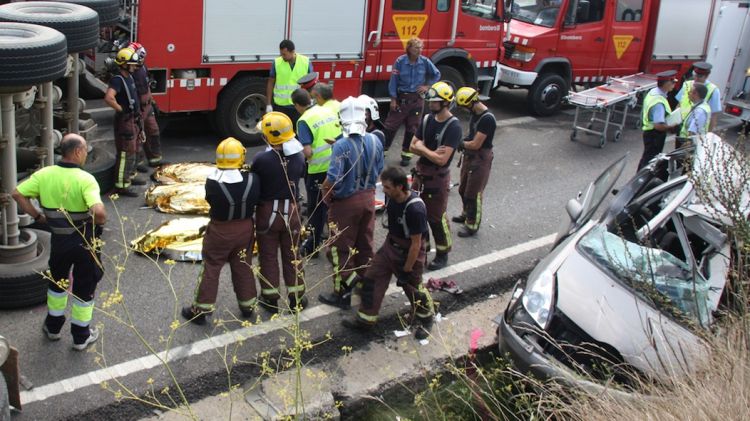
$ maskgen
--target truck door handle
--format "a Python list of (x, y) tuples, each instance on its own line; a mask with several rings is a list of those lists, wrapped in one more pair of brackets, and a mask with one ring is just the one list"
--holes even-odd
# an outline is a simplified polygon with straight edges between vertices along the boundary
[(594, 42), (604, 42), (604, 39), (601, 37), (596, 37), (594, 40)]
[(397, 35), (395, 31), (384, 32), (384, 36), (389, 37), (395, 37)]
[(463, 32), (457, 32), (456, 35), (456, 37), (465, 37), (465, 33)]

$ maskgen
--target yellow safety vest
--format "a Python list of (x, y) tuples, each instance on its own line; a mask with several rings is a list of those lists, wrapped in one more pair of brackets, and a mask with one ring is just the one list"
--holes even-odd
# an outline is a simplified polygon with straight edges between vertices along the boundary
[(340, 102), (334, 99), (331, 99), (327, 101), (321, 106), (328, 109), (338, 116), (340, 111), (340, 106), (341, 106)]
[[(682, 117), (683, 121), (685, 120), (692, 107), (692, 105), (689, 98), (689, 94), (693, 86), (694, 82), (693, 80), (689, 80), (684, 83), (683, 94), (679, 104)], [(710, 82), (706, 82), (707, 93), (704, 102), (708, 103), (717, 86)]]
[(293, 104), (291, 97), (292, 92), (299, 87), (297, 80), (308, 73), (309, 67), (309, 58), (297, 53), (293, 70), (285, 60), (281, 57), (275, 58), (275, 83), (273, 91), (273, 101), (276, 105), (289, 106)]
[[(708, 133), (710, 125), (711, 117), (711, 109), (709, 105), (704, 101), (698, 105), (693, 108), (698, 108), (703, 109), (707, 117), (705, 122), (704, 127), (700, 128), (701, 132), (697, 134), (704, 134)], [(694, 114), (694, 109), (691, 108), (683, 123), (680, 133), (680, 137), (690, 137), (689, 128), (689, 122), (690, 116)]]
[(338, 115), (331, 112), (327, 107), (321, 106), (313, 106), (303, 113), (298, 122), (303, 121), (308, 125), (313, 137), (313, 143), (311, 144), (312, 154), (308, 162), (308, 174), (316, 174), (325, 172), (329, 169), (332, 145), (325, 141), (328, 139), (335, 139), (341, 135), (342, 131)]
[(656, 92), (656, 88), (650, 92), (644, 97), (642, 109), (642, 131), (654, 130), (654, 123), (650, 119), (649, 115), (651, 108), (657, 104), (663, 104), (665, 111), (665, 117), (671, 112), (671, 108), (668, 102), (667, 98), (657, 93)]

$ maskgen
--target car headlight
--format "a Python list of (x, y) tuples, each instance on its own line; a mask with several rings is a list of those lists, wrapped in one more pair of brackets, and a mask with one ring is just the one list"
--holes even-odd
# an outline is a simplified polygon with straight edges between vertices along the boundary
[(522, 298), (522, 303), (526, 311), (531, 317), (542, 329), (546, 329), (551, 315), (553, 303), (555, 286), (555, 274), (545, 270), (539, 276), (534, 279), (529, 280)]
[(533, 58), (535, 54), (536, 49), (519, 45), (517, 45), (511, 54), (511, 59), (518, 60), (524, 62), (530, 62)]

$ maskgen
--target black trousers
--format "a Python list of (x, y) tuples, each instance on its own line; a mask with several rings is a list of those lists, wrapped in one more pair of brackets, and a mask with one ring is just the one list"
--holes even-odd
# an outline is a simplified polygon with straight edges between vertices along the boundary
[(663, 151), (667, 134), (666, 132), (662, 132), (655, 130), (649, 130), (643, 132), (644, 151), (642, 156), (638, 165), (638, 171), (645, 166), (657, 155)]
[(305, 181), (307, 194), (307, 223), (312, 229), (312, 243), (308, 252), (314, 251), (322, 242), (323, 232), (328, 220), (328, 206), (323, 200), (320, 188), (327, 175), (326, 171), (318, 174), (308, 174)]

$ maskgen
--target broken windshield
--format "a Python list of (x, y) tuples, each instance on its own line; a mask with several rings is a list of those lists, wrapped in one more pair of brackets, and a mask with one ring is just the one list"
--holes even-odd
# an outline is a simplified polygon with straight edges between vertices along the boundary
[(556, 22), (562, 0), (513, 0), (511, 8), (511, 13), (513, 18), (524, 22), (547, 27), (552, 27)]

